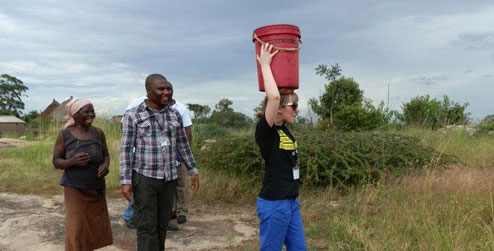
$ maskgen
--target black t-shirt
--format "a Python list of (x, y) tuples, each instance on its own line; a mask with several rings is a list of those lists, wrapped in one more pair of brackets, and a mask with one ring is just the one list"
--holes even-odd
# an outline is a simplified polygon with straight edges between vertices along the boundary
[(294, 180), (293, 173), (293, 169), (296, 165), (297, 161), (297, 143), (285, 125), (280, 126), (274, 125), (270, 128), (264, 115), (258, 123), (256, 127), (255, 138), (266, 164), (265, 171), (265, 175), (259, 197), (269, 200), (295, 199), (298, 195), (299, 191), (298, 184), (298, 180)]

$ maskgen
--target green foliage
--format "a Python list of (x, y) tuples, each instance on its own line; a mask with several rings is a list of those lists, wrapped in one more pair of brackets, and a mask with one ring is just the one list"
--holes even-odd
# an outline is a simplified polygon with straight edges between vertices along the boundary
[(20, 117), (24, 108), (24, 103), (21, 98), (28, 89), (21, 80), (7, 74), (2, 74), (0, 77), (0, 114), (12, 114), (18, 117)]
[(210, 118), (210, 121), (224, 127), (231, 128), (238, 128), (247, 127), (251, 125), (252, 123), (252, 119), (248, 117), (244, 114), (239, 112), (230, 111), (226, 111), (220, 112), (213, 111), (213, 112)]
[(379, 132), (353, 132), (345, 133), (330, 131), (324, 132), (306, 131), (296, 135), (299, 142), (299, 163), (302, 168), (302, 174), (307, 185), (325, 186), (330, 185), (345, 188), (349, 186), (375, 183), (388, 176), (397, 176), (408, 173), (414, 170), (423, 170), (427, 168), (443, 167), (450, 163), (454, 163), (458, 161), (455, 157), (444, 155), (429, 147), (424, 146), (415, 138)]
[(211, 110), (209, 106), (205, 105), (195, 104), (189, 103), (191, 104), (187, 104), (188, 109), (193, 112), (193, 120), (195, 124), (196, 122), (197, 124), (198, 120), (204, 119), (207, 117)]
[(218, 137), (222, 137), (228, 135), (228, 133), (227, 129), (223, 127), (216, 124), (210, 123), (202, 123), (200, 124), (195, 124), (193, 127), (193, 143), (199, 145), (197, 144), (201, 144), (205, 141), (204, 140)]
[(219, 103), (215, 105), (215, 109), (209, 119), (210, 122), (215, 123), (223, 127), (230, 128), (239, 128), (251, 126), (253, 122), (251, 118), (240, 112), (235, 112), (230, 106), (234, 103), (228, 99), (221, 99)]
[(419, 96), (412, 99), (407, 103), (404, 103), (402, 107), (404, 113), (399, 115), (399, 119), (403, 121), (407, 125), (417, 126), (431, 128), (435, 129), (454, 124), (466, 124), (469, 120), (469, 115), (471, 114), (465, 112), (468, 105), (468, 102), (461, 105), (459, 103), (452, 101), (445, 94), (442, 101), (431, 99), (429, 95)]
[(370, 101), (364, 98), (362, 89), (360, 91), (359, 84), (352, 78), (347, 78), (341, 75), (341, 69), (337, 63), (329, 68), (325, 65), (319, 65), (316, 69), (316, 74), (325, 77), (330, 83), (325, 85), (325, 91), (318, 99), (312, 98), (309, 101), (309, 105), (312, 109), (322, 120), (321, 125), (317, 127), (324, 129), (335, 128), (346, 131), (359, 130), (369, 130), (377, 128), (387, 124), (391, 118), (391, 114), (384, 106), (382, 102), (380, 106), (376, 108)]
[(341, 75), (341, 68), (337, 62), (336, 64), (331, 66), (331, 68), (328, 68), (327, 65), (321, 64), (316, 67), (316, 74), (320, 76), (324, 76), (329, 82), (336, 81)]
[(363, 103), (355, 103), (351, 105), (343, 106), (339, 112), (335, 114), (334, 119), (335, 124), (338, 125), (337, 128), (346, 131), (353, 131), (370, 130), (381, 127), (389, 123), (390, 117), (390, 113), (387, 112), (384, 107), (384, 103), (381, 102), (380, 106), (377, 108), (373, 106), (370, 100), (364, 100)]
[(232, 111), (234, 110), (230, 107), (233, 103), (232, 101), (226, 98), (222, 99), (215, 105), (215, 110), (219, 112), (228, 111)]
[(23, 116), (22, 117), (23, 120), (27, 123), (31, 123), (39, 114), (39, 112), (35, 110), (33, 110)]
[(486, 133), (490, 131), (494, 131), (494, 114), (492, 115), (487, 115), (477, 126), (477, 127), (481, 133)]
[[(454, 157), (442, 154), (429, 147), (424, 146), (415, 138), (378, 132), (351, 132), (347, 133), (331, 131), (322, 132), (311, 130), (303, 130), (295, 134), (299, 144), (299, 157), (298, 161), (301, 168), (301, 182), (307, 186), (333, 186), (346, 189), (351, 186), (375, 183), (386, 177), (401, 175), (416, 170), (423, 170), (429, 168), (443, 167), (450, 163), (455, 163), (459, 161)], [(244, 135), (236, 136), (232, 135), (227, 138), (222, 138), (216, 143), (199, 154), (201, 165), (238, 175), (249, 180), (254, 183), (260, 183), (262, 179), (264, 170), (264, 163), (252, 135)]]
[(252, 183), (260, 184), (264, 172), (263, 165), (263, 161), (258, 148), (254, 141), (254, 137), (251, 133), (250, 135), (230, 135), (227, 137), (218, 138), (216, 142), (206, 147), (200, 153), (196, 155), (197, 160), (201, 166), (229, 174), (233, 174), (242, 177), (242, 179), (247, 179)]
[(326, 85), (325, 86), (325, 93), (319, 97), (319, 101), (313, 98), (309, 100), (309, 104), (315, 113), (323, 119), (330, 119), (332, 115), (337, 113), (346, 106), (350, 106), (356, 103), (361, 103), (363, 99), (363, 91), (361, 91), (357, 82), (356, 82), (351, 78), (342, 77)]

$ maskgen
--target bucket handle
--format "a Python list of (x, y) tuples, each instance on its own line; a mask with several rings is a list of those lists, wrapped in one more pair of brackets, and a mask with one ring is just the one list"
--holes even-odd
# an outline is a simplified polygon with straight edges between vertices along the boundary
[[(277, 47), (273, 45), (273, 48), (279, 51), (284, 52), (294, 52), (300, 50), (301, 48), (300, 44), (303, 42), (300, 39), (299, 41), (299, 47), (297, 48), (283, 48)], [(255, 40), (262, 44), (266, 44), (267, 43), (263, 41), (254, 33), (253, 32), (253, 36)]]

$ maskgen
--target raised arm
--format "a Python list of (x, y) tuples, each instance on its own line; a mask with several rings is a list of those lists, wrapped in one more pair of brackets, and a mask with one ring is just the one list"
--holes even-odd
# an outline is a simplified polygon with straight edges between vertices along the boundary
[(263, 78), (264, 82), (264, 86), (267, 98), (267, 101), (265, 113), (266, 120), (269, 126), (272, 127), (275, 121), (278, 111), (280, 103), (280, 95), (278, 91), (277, 85), (274, 78), (272, 73), (271, 66), (272, 59), (279, 51), (272, 52), (273, 45), (267, 43), (263, 43), (261, 47), (260, 55), (257, 55), (257, 59), (260, 65)]

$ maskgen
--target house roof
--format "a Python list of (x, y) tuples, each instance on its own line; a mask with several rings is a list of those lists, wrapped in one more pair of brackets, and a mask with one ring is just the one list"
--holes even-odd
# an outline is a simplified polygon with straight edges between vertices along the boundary
[(42, 112), (37, 116), (39, 117), (43, 116), (47, 116), (51, 115), (54, 110), (59, 106), (60, 106), (60, 103), (58, 102), (54, 99), (53, 99), (52, 103)]
[(53, 99), (52, 103), (42, 112), (36, 117), (36, 119), (40, 119), (44, 117), (50, 117), (58, 119), (60, 121), (64, 121), (64, 117), (67, 113), (65, 109), (66, 105), (69, 101), (73, 99), (73, 96), (70, 96), (70, 98), (60, 103)]
[(0, 115), (0, 123), (24, 123), (26, 122), (20, 119), (15, 116), (11, 115)]

